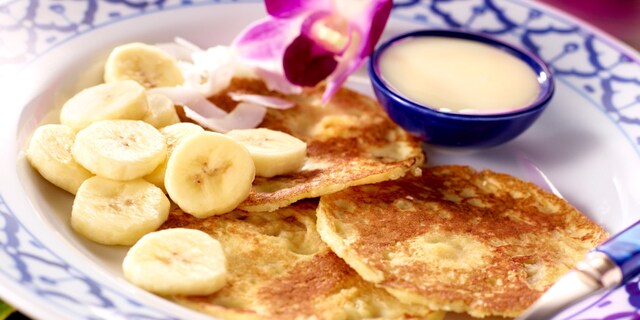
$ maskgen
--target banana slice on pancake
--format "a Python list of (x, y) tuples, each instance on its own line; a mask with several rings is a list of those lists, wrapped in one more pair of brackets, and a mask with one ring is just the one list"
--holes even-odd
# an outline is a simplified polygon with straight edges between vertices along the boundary
[(152, 172), (144, 177), (144, 179), (154, 184), (160, 188), (166, 193), (165, 183), (164, 183), (167, 164), (168, 160), (176, 147), (181, 142), (187, 137), (196, 133), (201, 133), (205, 131), (201, 126), (192, 123), (184, 122), (174, 124), (164, 127), (158, 130), (166, 137), (167, 149), (167, 153), (166, 160), (162, 163)]
[(283, 132), (262, 128), (255, 129), (232, 130), (225, 134), (244, 145), (249, 151), (253, 159), (257, 176), (268, 177), (296, 172), (302, 167), (305, 161), (307, 144), (306, 143), (294, 137)]
[(249, 194), (255, 175), (255, 168), (251, 156), (245, 147), (234, 140), (222, 134), (210, 132), (203, 132), (188, 136), (175, 148), (168, 161), (165, 176), (165, 187), (172, 200), (186, 212), (200, 218), (226, 213), (236, 208)]
[(130, 248), (123, 262), (123, 271), (125, 278), (137, 286), (154, 293), (162, 295), (206, 295), (211, 294), (219, 290), (226, 284), (228, 275), (226, 258), (220, 243), (204, 232), (192, 229), (174, 228), (154, 232), (146, 235)]

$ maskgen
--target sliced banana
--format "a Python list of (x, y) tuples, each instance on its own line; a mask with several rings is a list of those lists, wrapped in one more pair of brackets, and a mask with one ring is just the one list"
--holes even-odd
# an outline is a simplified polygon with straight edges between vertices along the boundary
[(83, 90), (72, 97), (63, 105), (60, 115), (60, 122), (78, 131), (97, 121), (119, 119), (128, 119), (137, 120), (142, 118), (148, 112), (148, 104), (145, 89), (135, 81), (127, 80), (97, 85)]
[(71, 150), (74, 143), (76, 132), (68, 126), (57, 124), (48, 124), (38, 127), (35, 131), (30, 141), (26, 151), (26, 157), (30, 164), (47, 180), (53, 184), (75, 195), (79, 187), (86, 180), (94, 175), (76, 162), (72, 155)]
[(122, 267), (125, 278), (134, 284), (148, 291), (162, 295), (209, 295), (219, 290), (226, 284), (228, 275), (226, 258), (219, 242), (204, 232), (193, 229), (175, 228), (153, 232), (144, 236), (130, 249), (124, 259)]
[(299, 139), (283, 132), (262, 128), (250, 129), (234, 130), (227, 132), (227, 135), (245, 146), (249, 151), (253, 159), (257, 176), (268, 177), (295, 172), (299, 170), (304, 164), (306, 155), (307, 144)]
[(162, 128), (169, 125), (175, 124), (181, 122), (175, 108), (173, 101), (166, 96), (161, 94), (151, 93), (147, 97), (149, 107), (147, 113), (142, 119), (143, 121), (148, 123), (157, 128)]
[(191, 123), (185, 122), (183, 123), (178, 123), (161, 128), (159, 131), (165, 136), (167, 145), (167, 155), (166, 160), (162, 163), (152, 172), (148, 175), (143, 178), (162, 189), (166, 193), (164, 182), (168, 159), (177, 145), (188, 136), (197, 133), (205, 132), (201, 126)]
[(203, 132), (188, 136), (175, 148), (168, 161), (165, 177), (165, 187), (171, 199), (184, 211), (198, 218), (203, 218), (231, 211), (248, 196), (255, 176), (255, 168), (251, 156), (245, 147), (225, 135), (211, 132)]
[(114, 48), (107, 59), (105, 66), (104, 78), (105, 82), (109, 82), (123, 80), (132, 80), (136, 81), (146, 88), (177, 86), (183, 84), (184, 78), (179, 68), (175, 59), (160, 49), (154, 46), (141, 43), (130, 43)]
[(170, 207), (170, 202), (162, 191), (152, 184), (142, 179), (138, 179), (124, 182), (112, 180), (96, 176), (85, 181), (79, 189), (73, 203), (71, 215), (71, 226), (78, 233), (95, 242), (108, 245), (132, 245), (144, 235), (157, 229), (163, 222), (167, 220)]
[(165, 160), (167, 147), (165, 137), (154, 127), (142, 121), (130, 120), (104, 120), (93, 124), (77, 133), (75, 142), (72, 148), (72, 153), (75, 160), (90, 171), (99, 176), (115, 180), (130, 180), (142, 177), (150, 173)]

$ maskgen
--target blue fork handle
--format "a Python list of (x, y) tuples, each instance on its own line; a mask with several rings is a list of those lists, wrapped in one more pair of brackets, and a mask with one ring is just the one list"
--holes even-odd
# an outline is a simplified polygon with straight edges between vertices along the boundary
[(623, 231), (617, 234), (593, 250), (593, 251), (604, 253), (606, 255), (619, 267), (622, 274), (622, 283), (624, 283), (636, 276), (640, 273), (640, 220)]

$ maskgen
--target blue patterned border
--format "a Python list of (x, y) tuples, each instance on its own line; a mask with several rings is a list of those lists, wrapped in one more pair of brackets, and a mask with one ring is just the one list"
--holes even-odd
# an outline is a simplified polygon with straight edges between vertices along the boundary
[(0, 4), (0, 67), (4, 64), (28, 64), (49, 51), (81, 35), (117, 22), (156, 12), (227, 3), (261, 3), (261, 0), (11, 0), (4, 4)]
[[(14, 281), (22, 287), (34, 292), (40, 298), (62, 307), (69, 313), (79, 318), (88, 319), (100, 319), (95, 316), (101, 314), (100, 318), (141, 319), (176, 319), (142, 304), (111, 288), (104, 283), (99, 282), (66, 262), (39, 240), (17, 217), (8, 206), (4, 198), (0, 195), (0, 260), (12, 262), (14, 269), (0, 269), (0, 273)], [(64, 284), (65, 288), (75, 288), (72, 292), (59, 290), (59, 284)]]
[[(521, 46), (538, 55), (549, 64), (557, 80), (568, 86), (584, 97), (616, 124), (640, 156), (640, 63), (607, 39), (600, 37), (590, 29), (555, 14), (546, 12), (525, 0), (470, 0), (464, 1), (434, 0), (430, 1), (407, 0), (395, 2), (394, 18), (440, 28), (456, 28), (483, 32)], [(38, 240), (11, 210), (0, 194), (0, 260), (13, 262), (13, 269), (0, 269), (0, 274), (78, 318), (90, 319), (122, 317), (128, 319), (173, 319), (168, 316), (120, 293), (71, 266)], [(256, 3), (262, 1), (223, 0), (12, 0), (0, 4), (0, 73), (3, 64), (28, 65), (51, 50), (81, 35), (117, 22), (156, 12), (188, 7), (232, 3)], [(606, 294), (589, 306), (566, 319), (576, 320), (597, 319), (587, 315), (595, 309), (608, 314), (607, 319), (628, 319), (640, 317), (640, 291), (637, 278), (616, 292)], [(626, 298), (627, 304), (622, 311), (618, 303), (612, 303), (613, 296)], [(71, 293), (60, 290), (57, 286), (62, 283), (77, 289)]]

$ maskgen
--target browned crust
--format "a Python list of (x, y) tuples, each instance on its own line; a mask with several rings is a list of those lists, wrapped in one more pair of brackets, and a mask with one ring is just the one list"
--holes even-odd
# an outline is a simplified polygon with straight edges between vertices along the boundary
[(228, 262), (229, 282), (219, 291), (209, 296), (180, 296), (172, 297), (174, 301), (208, 314), (228, 319), (306, 319), (310, 318), (331, 319), (344, 317), (344, 308), (361, 302), (398, 309), (394, 314), (409, 318), (441, 319), (441, 314), (420, 306), (405, 306), (385, 291), (365, 281), (341, 259), (334, 254), (320, 239), (315, 229), (316, 200), (305, 200), (279, 210), (267, 213), (250, 213), (238, 211), (205, 219), (197, 219), (177, 209), (172, 211), (169, 219), (161, 228), (194, 228), (206, 232), (221, 242)]
[[(558, 277), (570, 269), (587, 251), (607, 238), (606, 232), (566, 202), (534, 185), (511, 176), (486, 170), (479, 172), (464, 166), (442, 166), (424, 169), (422, 177), (410, 177), (374, 185), (356, 187), (321, 198), (319, 212), (326, 216), (338, 237), (350, 236), (340, 230), (356, 229), (348, 234), (357, 234), (344, 241), (350, 254), (357, 257), (370, 268), (381, 271), (384, 277), (380, 284), (399, 296), (442, 310), (465, 311), (475, 316), (497, 315), (516, 316), (524, 310), (544, 292)], [(427, 243), (448, 254), (469, 254), (488, 253), (474, 261), (463, 256), (452, 257), (456, 265), (441, 264), (442, 256), (429, 257), (437, 252), (426, 248), (410, 248), (410, 242), (424, 235), (441, 238), (438, 243)], [(404, 252), (416, 257), (411, 263), (399, 263), (390, 258)], [(455, 248), (454, 237), (467, 244), (467, 248)]]
[(360, 284), (365, 284), (355, 272), (341, 259), (331, 252), (314, 255), (311, 259), (297, 264), (285, 275), (275, 279), (259, 290), (258, 297), (274, 308), (274, 313), (280, 316), (288, 316), (312, 314), (317, 299), (337, 294), (340, 290)]
[[(274, 96), (289, 100), (296, 104), (293, 108), (286, 110), (269, 109), (261, 127), (282, 131), (297, 137), (308, 144), (307, 165), (296, 173), (268, 178), (256, 177), (251, 194), (238, 208), (248, 211), (271, 211), (305, 198), (311, 198), (334, 192), (355, 185), (378, 182), (401, 177), (410, 170), (424, 163), (424, 157), (418, 139), (412, 137), (390, 120), (375, 100), (348, 89), (341, 89), (327, 105), (319, 104), (324, 87), (305, 90), (302, 94), (286, 96), (275, 92), (269, 91), (260, 80), (237, 77), (228, 88), (210, 99), (217, 105), (227, 110), (233, 109), (237, 103), (228, 97), (228, 92), (238, 92)], [(375, 152), (386, 147), (395, 147), (399, 151), (395, 153)]]

